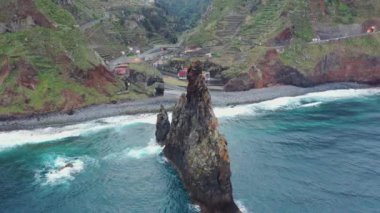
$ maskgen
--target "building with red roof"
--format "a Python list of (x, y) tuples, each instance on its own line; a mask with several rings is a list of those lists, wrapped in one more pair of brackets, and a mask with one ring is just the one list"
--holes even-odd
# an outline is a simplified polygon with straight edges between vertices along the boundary
[(188, 69), (188, 67), (184, 67), (181, 71), (179, 71), (177, 75), (178, 75), (178, 79), (185, 80), (187, 79), (187, 75), (189, 67)]

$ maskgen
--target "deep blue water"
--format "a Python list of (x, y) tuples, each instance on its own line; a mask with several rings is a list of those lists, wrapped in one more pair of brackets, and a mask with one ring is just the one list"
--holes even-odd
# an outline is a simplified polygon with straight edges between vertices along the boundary
[[(217, 109), (216, 113), (220, 119), (220, 130), (228, 140), (233, 175), (232, 179), (235, 199), (248, 212), (380, 212), (380, 89), (369, 90), (344, 90), (312, 94), (294, 98), (283, 98), (267, 102), (233, 108)], [(197, 208), (191, 204), (176, 173), (166, 162), (160, 152), (162, 148), (154, 144), (155, 115), (110, 118), (67, 127), (30, 131), (17, 131), (0, 134), (0, 212), (197, 212)], [(73, 167), (59, 170), (68, 163), (72, 163)]]

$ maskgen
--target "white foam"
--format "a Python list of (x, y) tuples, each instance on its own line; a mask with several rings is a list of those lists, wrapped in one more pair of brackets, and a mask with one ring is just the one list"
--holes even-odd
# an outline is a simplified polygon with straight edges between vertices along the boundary
[(134, 148), (127, 150), (126, 155), (131, 158), (139, 159), (148, 157), (152, 156), (157, 155), (161, 152), (162, 152), (163, 148), (154, 141), (152, 139), (148, 144), (148, 145), (144, 147), (140, 147)]
[(145, 146), (131, 148), (127, 148), (121, 152), (113, 153), (103, 158), (106, 160), (112, 160), (119, 159), (117, 160), (132, 159), (138, 159), (147, 158), (159, 155), (162, 151), (164, 147), (163, 147), (156, 143), (155, 139), (151, 138), (148, 144)]
[[(249, 213), (248, 209), (245, 207), (242, 201), (236, 200), (238, 201), (235, 201), (236, 204), (242, 213)], [(201, 212), (201, 209), (199, 205), (195, 204), (189, 204), (189, 209), (192, 211), (197, 212)]]
[[(62, 127), (30, 130), (25, 130), (5, 132), (0, 132), (0, 151), (6, 149), (26, 144), (32, 144), (59, 140), (71, 137), (76, 137), (107, 129), (116, 128), (132, 124), (138, 123), (155, 124), (156, 120), (156, 114), (141, 114), (143, 115), (121, 116), (106, 118), (74, 125), (70, 125)], [(354, 89), (336, 90), (312, 93), (295, 97), (283, 97), (258, 103), (247, 105), (241, 105), (233, 107), (215, 108), (215, 115), (220, 118), (227, 117), (233, 117), (241, 115), (252, 115), (283, 109), (292, 109), (302, 107), (317, 107), (324, 103), (342, 99), (361, 97), (365, 96), (380, 95), (380, 88), (372, 88), (370, 89)], [(158, 148), (151, 147), (140, 150), (130, 150), (130, 156), (143, 156), (145, 155), (140, 153), (147, 153), (156, 152)], [(168, 117), (171, 117), (170, 112)]]
[(214, 112), (216, 117), (234, 117), (239, 115), (243, 115), (250, 114), (254, 113), (254, 112), (251, 108), (247, 107), (249, 105), (237, 105), (239, 106), (229, 107), (222, 107), (224, 108), (218, 107), (214, 108)]
[(237, 200), (236, 202), (235, 200), (236, 204), (242, 213), (249, 213), (248, 209), (245, 207), (242, 201)]
[(142, 114), (144, 115), (128, 116), (120, 116), (100, 119), (93, 121), (86, 122), (79, 124), (65, 126), (61, 127), (53, 128), (52, 127), (40, 129), (28, 130), (24, 130), (4, 132), (0, 132), (0, 151), (17, 146), (28, 144), (33, 144), (52, 141), (60, 140), (71, 137), (77, 137), (107, 129), (125, 126), (131, 124), (140, 123), (155, 124), (156, 115), (150, 114)]
[(169, 160), (163, 155), (159, 155), (157, 159), (157, 161), (161, 164), (165, 164), (169, 163)]
[(37, 181), (42, 185), (56, 185), (66, 183), (75, 179), (75, 176), (84, 170), (85, 166), (85, 159), (81, 158), (75, 159), (61, 156), (57, 156), (53, 161), (54, 162), (48, 161), (45, 164), (45, 168), (36, 171), (36, 175), (35, 176)]
[(227, 117), (231, 117), (239, 115), (251, 115), (269, 112), (279, 110), (286, 110), (298, 108), (303, 107), (317, 107), (324, 103), (332, 102), (334, 101), (352, 98), (364, 97), (376, 95), (380, 95), (380, 88), (373, 88), (369, 89), (353, 89), (335, 90), (320, 92), (310, 93), (305, 95), (293, 97), (283, 97), (270, 100), (253, 104), (237, 106), (238, 107), (221, 108), (217, 108), (214, 113), (220, 118)]
[(316, 107), (321, 105), (323, 103), (321, 102), (315, 102), (311, 103), (308, 103), (301, 106), (302, 107)]
[(201, 209), (199, 205), (195, 204), (189, 204), (189, 209), (192, 211), (197, 212), (201, 212)]

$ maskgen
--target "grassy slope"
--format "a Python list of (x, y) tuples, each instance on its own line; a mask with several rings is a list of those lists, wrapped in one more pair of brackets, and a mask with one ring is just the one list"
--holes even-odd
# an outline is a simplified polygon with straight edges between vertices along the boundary
[[(76, 23), (70, 13), (60, 7), (50, 0), (36, 0), (35, 3), (38, 9), (51, 20), (57, 24), (57, 29), (52, 29), (40, 27), (36, 27), (14, 33), (10, 33), (0, 34), (0, 56), (9, 58), (12, 70), (11, 73), (0, 87), (0, 97), (3, 101), (3, 105), (0, 108), (0, 115), (18, 114), (36, 112), (61, 110), (64, 104), (65, 100), (62, 94), (63, 90), (68, 89), (81, 96), (85, 97), (83, 105), (87, 105), (106, 102), (119, 99), (133, 99), (145, 97), (144, 92), (146, 91), (132, 92), (121, 95), (113, 95), (123, 88), (122, 84), (113, 84), (109, 83), (103, 86), (108, 94), (102, 93), (93, 88), (84, 86), (83, 81), (73, 76), (84, 76), (88, 70), (100, 63), (94, 52), (87, 47), (87, 43), (80, 31), (75, 27)], [(37, 76), (38, 82), (37, 87), (33, 90), (21, 86), (17, 83), (17, 79), (20, 73), (16, 65), (21, 59), (32, 65), (37, 71)], [(67, 55), (73, 61), (66, 63), (61, 61), (63, 55)]]
[(349, 39), (339, 42), (335, 42), (319, 44), (307, 44), (300, 42), (295, 41), (287, 48), (286, 48), (284, 53), (280, 55), (280, 58), (284, 64), (294, 67), (306, 74), (312, 72), (314, 68), (323, 57), (329, 53), (338, 51), (343, 52), (348, 56), (352, 54), (359, 53), (365, 54), (373, 56), (379, 56), (380, 52), (380, 34), (375, 34), (370, 36), (354, 38)]

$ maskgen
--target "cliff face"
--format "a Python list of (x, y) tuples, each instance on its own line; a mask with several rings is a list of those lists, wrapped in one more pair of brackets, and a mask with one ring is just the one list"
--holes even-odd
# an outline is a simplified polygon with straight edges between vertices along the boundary
[[(217, 131), (218, 122), (214, 114), (211, 104), (211, 98), (204, 79), (200, 62), (194, 62), (189, 70), (188, 77), (189, 83), (187, 89), (187, 95), (182, 95), (175, 107), (170, 130), (166, 137), (163, 144), (165, 145), (164, 154), (172, 163), (178, 171), (193, 201), (201, 206), (202, 212), (240, 212), (233, 200), (232, 192), (230, 164), (226, 139)], [(165, 112), (161, 112), (160, 118), (165, 118)], [(166, 123), (159, 119), (157, 123)]]
[(237, 77), (232, 79), (225, 85), (224, 89), (227, 91), (239, 91), (248, 90), (254, 88), (262, 88), (280, 84), (281, 85), (292, 85), (302, 87), (307, 87), (325, 83), (340, 82), (355, 82), (369, 84), (380, 84), (380, 56), (373, 56), (363, 53), (355, 53), (347, 54), (347, 52), (338, 50), (327, 54), (318, 60), (317, 64), (309, 72), (305, 72), (299, 69), (284, 64), (281, 60), (281, 55), (274, 49), (268, 51), (260, 62), (256, 65), (251, 67), (248, 72), (241, 74)]

